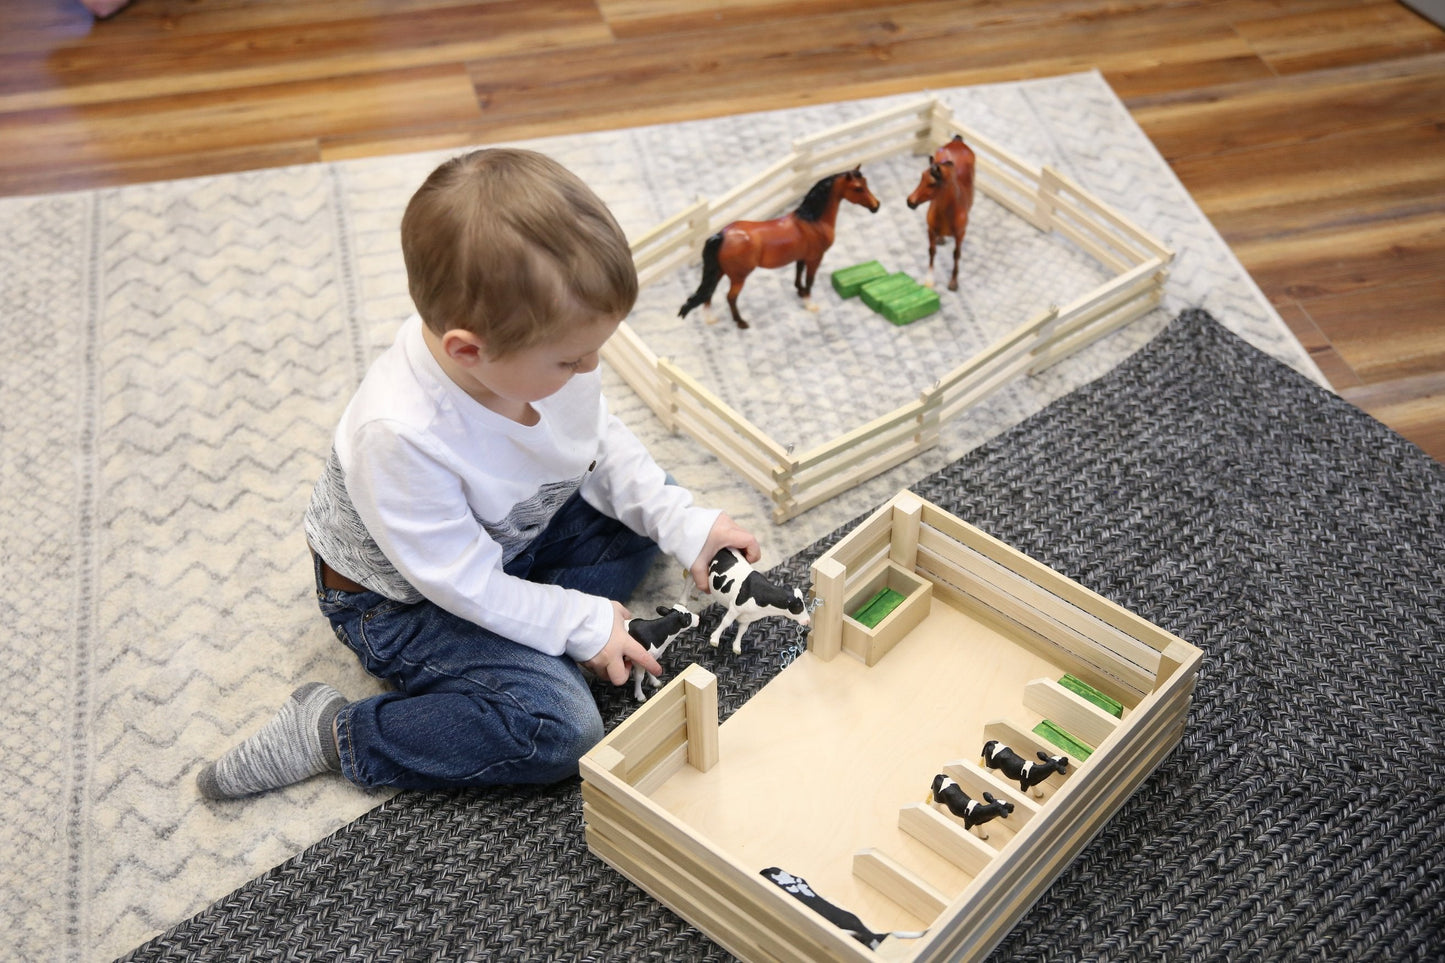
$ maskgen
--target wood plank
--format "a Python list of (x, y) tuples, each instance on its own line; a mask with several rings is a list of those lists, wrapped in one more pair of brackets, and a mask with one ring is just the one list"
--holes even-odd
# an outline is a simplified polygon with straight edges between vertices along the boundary
[(615, 782), (596, 780), (584, 769), (583, 795), (589, 845), (597, 842), (612, 866), (634, 881), (664, 895), (672, 907), (726, 946), (764, 950), (760, 958), (805, 961), (825, 956), (842, 960), (866, 960), (864, 949), (818, 915), (812, 913), (758, 873), (735, 862), (643, 797), (618, 795)]
[[(1445, 325), (1438, 311), (1428, 307), (1443, 282), (1439, 272), (1434, 277), (1411, 284), (1375, 285), (1338, 295), (1307, 298), (1301, 302), (1309, 317), (1358, 377), (1360, 385), (1423, 376), (1445, 371)], [(1370, 396), (1352, 391), (1350, 398)]]
[(863, 521), (858, 524), (831, 549), (832, 557), (846, 567), (854, 578), (864, 570), (860, 563), (877, 555), (883, 546), (891, 545), (892, 509), (891, 502), (875, 510)]
[(718, 761), (719, 753), (718, 745), (719, 715), (716, 676), (695, 664), (688, 667), (688, 673), (683, 677), (685, 702), (687, 737), (687, 762), (700, 771), (707, 771)]
[(1396, 61), (1364, 64), (1344, 69), (1207, 86), (1128, 99), (1131, 114), (1171, 163), (1188, 158), (1265, 145), (1309, 145), (1325, 136), (1357, 130), (1417, 125), (1438, 118), (1445, 93), (1445, 53)]
[[(1103, 630), (1071, 625), (1056, 616), (1063, 608), (1040, 591), (1017, 589), (982, 566), (966, 564), (926, 545), (920, 555), (919, 571), (959, 591), (970, 609), (987, 613), (1026, 632), (1042, 652), (1053, 653), (1061, 649), (1071, 656), (1056, 655), (1071, 672), (1131, 703), (1151, 688), (1154, 677), (1147, 647), (1133, 647), (1125, 637)], [(1041, 610), (1046, 605), (1053, 611)]]
[(1025, 704), (1056, 724), (1062, 729), (1089, 746), (1099, 747), (1119, 728), (1119, 720), (1061, 686), (1053, 679), (1038, 679), (1029, 683), (1025, 691)]
[[(641, 118), (660, 119), (678, 104), (678, 90), (690, 91), (694, 108), (719, 96), (760, 107), (812, 101), (807, 88), (789, 82), (789, 78), (827, 70), (853, 79), (832, 93), (858, 96), (972, 82), (986, 76), (1022, 76), (1099, 67), (1133, 68), (1146, 90), (1169, 82), (1165, 75), (1182, 60), (1248, 56), (1248, 48), (1227, 24), (1165, 6), (1148, 7), (1126, 16), (1054, 16), (1001, 24), (989, 23), (990, 44), (978, 45), (970, 21), (988, 16), (980, 9), (959, 11), (954, 4), (916, 4), (892, 9), (882, 24), (874, 11), (832, 13), (813, 17), (797, 30), (780, 31), (770, 23), (749, 21), (728, 30), (675, 36), (667, 58), (658, 58), (652, 38), (577, 50), (565, 65), (524, 57), (497, 58), (471, 65), (479, 91), (490, 107), (508, 115), (575, 114), (576, 99), (601, 86), (613, 93), (614, 109)], [(1048, 23), (1060, 54), (1039, 62), (1039, 29)], [(799, 42), (803, 33), (828, 40), (817, 46)], [(1190, 21), (1187, 33), (1177, 29), (1181, 18)], [(957, 57), (961, 44), (971, 52), (968, 58)], [(1026, 70), (1017, 65), (1033, 60)]]
[(1142, 643), (1159, 653), (1175, 642), (1176, 636), (995, 538), (987, 533), (932, 506), (925, 506), (924, 524), (932, 527), (944, 536), (959, 542), (1012, 572), (1016, 573), (1086, 613), (1120, 630), (1129, 638)]
[(915, 803), (900, 810), (898, 827), (971, 876), (981, 873), (997, 852), (973, 834), (963, 829), (962, 825), (924, 803)]
[(1328, 11), (1288, 12), (1272, 18), (1247, 21), (1235, 24), (1239, 33), (1275, 72), (1286, 74), (1445, 50), (1445, 34), (1394, 0), (1380, 0), (1372, 3), (1361, 3)]
[(1445, 463), (1445, 373), (1434, 371), (1427, 374), (1345, 390), (1342, 395), (1349, 401), (1369, 411), (1386, 425), (1412, 442), (1438, 461)]
[(834, 658), (841, 649), (846, 569), (836, 558), (823, 558), (814, 562), (812, 568), (813, 594), (821, 604), (811, 617), (811, 629), (808, 640), (808, 650), (825, 662)]
[[(1176, 160), (1173, 166), (1196, 200), (1212, 212), (1212, 220), (1226, 233), (1240, 233), (1249, 222), (1236, 223), (1236, 213), (1263, 210), (1260, 221), (1274, 221), (1277, 232), (1280, 212), (1301, 205), (1316, 217), (1304, 223), (1315, 228), (1332, 221), (1320, 213), (1344, 212), (1361, 204), (1384, 209), (1376, 219), (1387, 219), (1412, 210), (1445, 208), (1445, 135), (1432, 120), (1412, 125), (1348, 129), (1307, 144), (1273, 144)], [(1349, 222), (1359, 222), (1359, 213), (1353, 213)]]
[(855, 854), (853, 866), (854, 875), (882, 893), (912, 914), (925, 921), (932, 921), (950, 902), (950, 897), (884, 852), (874, 849), (866, 849)]
[[(1310, 298), (1370, 290), (1393, 284), (1426, 284), (1440, 278), (1440, 266), (1445, 263), (1445, 216), (1439, 213), (1423, 213), (1417, 216), (1347, 228), (1302, 232), (1289, 237), (1238, 242), (1234, 249), (1266, 294), (1273, 299), (1277, 297)], [(1445, 307), (1445, 297), (1421, 287), (1422, 295)]]
[[(317, 162), (324, 159), (314, 138), (217, 149), (199, 149), (183, 154), (159, 153), (155, 155), (120, 158), (102, 157), (79, 163), (66, 161), (61, 153), (54, 154), (54, 162), (48, 166), (40, 165), (40, 155), (50, 152), (30, 152), (24, 157), (0, 155), (0, 196), (46, 193), (223, 174), (246, 170)], [(7, 136), (4, 142), (8, 146), (15, 141)], [(0, 132), (6, 126), (0, 117)]]
[(282, 84), (252, 90), (247, 98), (239, 101), (225, 92), (174, 95), (146, 104), (143, 112), (128, 102), (0, 115), (0, 141), (8, 147), (0, 156), (0, 182), (18, 183), (19, 172), (45, 168), (50, 182), (61, 172), (124, 170), (133, 165), (150, 165), (161, 155), (216, 154), (243, 155), (273, 143), (312, 143), (327, 133), (406, 123), (446, 122), (474, 118), (478, 108), (460, 67), (440, 66), (395, 73)]
[(1361, 380), (1349, 364), (1334, 347), (1328, 338), (1313, 321), (1306, 306), (1296, 299), (1289, 298), (1282, 301), (1275, 301), (1274, 305), (1291, 332), (1310, 355), (1330, 384), (1337, 390), (1362, 384)]
[(58, 42), (76, 43), (82, 38), (96, 45), (131, 42), (138, 38), (168, 37), (200, 33), (218, 33), (259, 28), (290, 31), (299, 23), (322, 23), (345, 20), (364, 20), (375, 16), (408, 13), (428, 14), (451, 7), (516, 2), (512, 0), (385, 0), (384, 4), (369, 0), (289, 0), (284, 4), (252, 0), (147, 0), (127, 6), (124, 16), (114, 16), (100, 25), (79, 3), (51, 2), (47, 0), (9, 0), (0, 7), (0, 52), (46, 49)]
[(923, 505), (923, 500), (911, 492), (905, 491), (900, 493), (891, 500), (891, 526), (889, 559), (911, 573), (916, 566)]
[[(136, 100), (175, 93), (174, 75), (185, 75), (187, 92), (206, 92), (374, 74), (444, 65), (454, 68), (467, 61), (563, 45), (607, 42), (610, 36), (592, 4), (583, 0), (506, 0), (478, 4), (439, 4), (409, 11), (372, 10), (371, 16), (344, 18), (333, 15), (312, 19), (297, 12), (285, 22), (233, 22), (231, 26), (164, 30), (165, 44), (156, 44), (157, 30), (141, 31), (129, 16), (119, 21), (124, 37), (108, 31), (103, 44), (86, 40), (63, 48), (0, 56), (0, 112)], [(33, 82), (38, 74), (52, 81), (42, 86)]]

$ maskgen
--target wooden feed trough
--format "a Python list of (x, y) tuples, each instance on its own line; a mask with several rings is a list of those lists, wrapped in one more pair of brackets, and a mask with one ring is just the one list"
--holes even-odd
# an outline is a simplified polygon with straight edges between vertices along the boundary
[(673, 431), (685, 431), (774, 502), (773, 521), (783, 522), (937, 445), (940, 425), (989, 396), (1017, 375), (1040, 371), (1149, 311), (1159, 302), (1173, 252), (1052, 168), (1034, 168), (984, 136), (953, 120), (948, 106), (931, 97), (794, 141), (790, 152), (749, 181), (712, 200), (700, 200), (639, 237), (631, 244), (641, 286), (697, 261), (705, 239), (735, 219), (768, 215), (797, 199), (822, 176), (910, 151), (926, 155), (958, 133), (976, 153), (976, 189), (1042, 232), (1054, 232), (1077, 244), (1114, 276), (1061, 307), (1052, 307), (1031, 318), (920, 393), (918, 399), (810, 450), (795, 453), (771, 437), (673, 363), (654, 353), (625, 321), (604, 347), (603, 357)]
[[(813, 563), (816, 608), (807, 650), (719, 727), (716, 676), (693, 663), (581, 759), (586, 837), (593, 852), (734, 954), (746, 960), (975, 960), (984, 957), (1180, 740), (1201, 657), (1200, 650), (905, 491)], [(984, 741), (997, 738), (1031, 759), (1036, 750), (1063, 753), (1033, 733), (1046, 719), (1093, 749), (1044, 783), (1039, 798), (980, 763)], [(820, 896), (858, 915), (874, 932), (928, 931), (916, 940), (890, 937), (874, 952), (759, 875), (774, 865), (806, 879)], [(936, 773), (947, 773), (975, 800), (985, 791), (1014, 804), (1012, 815), (984, 824), (987, 841), (925, 798)], [(897, 590), (903, 602), (871, 629), (851, 618), (882, 586)], [(1065, 673), (1119, 702), (1118, 718), (1059, 683)]]

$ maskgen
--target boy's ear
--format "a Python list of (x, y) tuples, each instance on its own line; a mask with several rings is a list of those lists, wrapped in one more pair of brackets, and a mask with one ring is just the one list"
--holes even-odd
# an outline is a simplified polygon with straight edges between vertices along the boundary
[(444, 353), (452, 360), (465, 366), (470, 366), (486, 358), (485, 342), (478, 335), (464, 329), (454, 328), (448, 330), (442, 335), (441, 342)]

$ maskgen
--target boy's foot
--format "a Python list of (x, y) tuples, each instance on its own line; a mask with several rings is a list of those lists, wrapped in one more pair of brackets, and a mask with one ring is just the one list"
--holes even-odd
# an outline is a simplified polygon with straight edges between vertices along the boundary
[(207, 766), (197, 775), (198, 789), (208, 799), (237, 798), (292, 784), (323, 772), (341, 770), (333, 727), (338, 711), (348, 703), (336, 689), (316, 681), (298, 688), (273, 718), (263, 728)]

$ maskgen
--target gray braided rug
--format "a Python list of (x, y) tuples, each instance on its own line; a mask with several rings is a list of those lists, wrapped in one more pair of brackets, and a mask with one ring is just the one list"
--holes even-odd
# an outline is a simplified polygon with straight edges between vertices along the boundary
[[(1200, 646), (1207, 653), (1183, 744), (1067, 869), (993, 955), (998, 960), (1440, 960), (1445, 941), (1445, 609), (1445, 470), (1379, 424), (1237, 339), (1203, 312), (1191, 310), (1123, 365), (914, 487), (922, 495)], [(583, 844), (578, 783), (540, 790), (402, 794), (131, 953), (127, 960), (600, 960), (727, 959), (719, 948), (590, 855)], [(791, 623), (758, 622), (743, 658), (718, 657), (701, 642), (671, 656), (670, 665), (697, 660), (719, 672), (723, 713), (730, 713), (784, 664), (800, 639)], [(779, 566), (795, 581), (841, 531)], [(618, 692), (598, 693), (614, 724), (631, 709)]]

